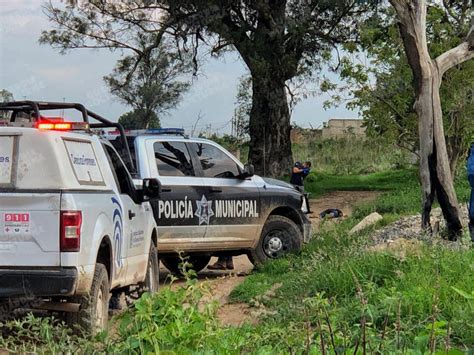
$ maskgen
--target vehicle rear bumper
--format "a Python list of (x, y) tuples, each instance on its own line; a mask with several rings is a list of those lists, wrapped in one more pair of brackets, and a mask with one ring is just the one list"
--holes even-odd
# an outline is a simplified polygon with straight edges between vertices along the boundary
[(0, 268), (0, 298), (8, 298), (25, 297), (29, 298), (72, 295), (75, 290), (78, 278), (78, 273), (76, 268), (21, 269), (20, 268), (4, 269)]

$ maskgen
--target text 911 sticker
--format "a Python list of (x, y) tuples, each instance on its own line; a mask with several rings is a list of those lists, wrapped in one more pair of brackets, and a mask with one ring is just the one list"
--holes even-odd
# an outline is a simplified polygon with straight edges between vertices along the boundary
[(9, 234), (24, 233), (28, 233), (30, 228), (30, 213), (5, 213), (3, 218), (4, 226), (4, 232)]

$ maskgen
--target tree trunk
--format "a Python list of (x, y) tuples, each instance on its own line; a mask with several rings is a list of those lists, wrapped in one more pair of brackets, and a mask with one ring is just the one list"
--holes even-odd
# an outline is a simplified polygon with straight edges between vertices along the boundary
[(389, 0), (396, 12), (399, 22), (399, 29), (408, 61), (413, 73), (413, 83), (416, 99), (415, 105), (419, 121), (420, 151), (420, 175), (422, 187), (423, 204), (422, 217), (422, 227), (431, 231), (430, 214), (435, 195), (440, 203), (447, 226), (449, 240), (456, 240), (462, 231), (457, 200), (448, 158), (443, 122), (439, 89), (443, 74), (452, 67), (470, 59), (474, 58), (474, 52), (471, 48), (474, 44), (474, 23), (469, 32), (466, 41), (454, 48), (444, 53), (434, 60), (430, 56), (427, 43), (426, 28), (427, 0)]
[(289, 174), (293, 162), (290, 135), (290, 115), (287, 100), (284, 81), (276, 78), (274, 74), (277, 70), (273, 72), (260, 73), (252, 75), (252, 87), (253, 91), (252, 106), (250, 117), (249, 128), (250, 138), (249, 161), (254, 164), (256, 173), (264, 176), (279, 177), (283, 175)]
[(424, 63), (421, 73), (420, 88), (416, 104), (416, 109), (419, 117), (420, 153), (420, 174), (422, 186), (423, 200), (422, 227), (431, 231), (430, 214), (435, 195), (439, 201), (447, 226), (449, 239), (454, 240), (461, 234), (462, 228), (459, 215), (458, 204), (454, 187), (447, 151), (445, 139), (439, 90), (440, 82), (436, 65), (431, 61)]

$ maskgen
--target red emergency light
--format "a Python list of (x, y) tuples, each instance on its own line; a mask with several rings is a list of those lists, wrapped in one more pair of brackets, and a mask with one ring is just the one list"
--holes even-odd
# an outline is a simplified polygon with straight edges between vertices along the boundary
[(37, 122), (36, 121), (35, 128), (42, 130), (51, 130), (62, 131), (81, 130), (85, 130), (89, 129), (89, 124), (85, 122), (67, 122), (63, 121), (57, 122), (46, 120), (42, 120)]

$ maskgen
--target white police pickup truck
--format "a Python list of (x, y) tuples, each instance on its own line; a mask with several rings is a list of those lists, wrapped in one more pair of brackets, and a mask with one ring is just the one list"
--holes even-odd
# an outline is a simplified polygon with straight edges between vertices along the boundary
[[(136, 189), (126, 166), (111, 144), (90, 132), (89, 126), (122, 128), (106, 120), (77, 104), (47, 103), (25, 101), (0, 104), (0, 165), (0, 313), (8, 308), (25, 306), (65, 312), (68, 321), (82, 325), (88, 332), (102, 329), (107, 325), (110, 293), (138, 284), (152, 293), (158, 289), (159, 263), (157, 253), (158, 233), (149, 201), (158, 197), (159, 187), (156, 180), (143, 180), (143, 189)], [(78, 110), (82, 116), (82, 122), (66, 122), (63, 118), (41, 116), (44, 110), (62, 110), (71, 108)], [(100, 123), (89, 124), (90, 115)]]
[[(161, 262), (172, 272), (179, 273), (180, 252), (187, 254), (196, 271), (206, 268), (211, 256), (228, 256), (247, 254), (252, 263), (257, 265), (269, 259), (277, 258), (289, 252), (298, 252), (311, 236), (311, 224), (305, 213), (309, 213), (306, 197), (291, 185), (281, 181), (253, 175), (253, 166), (243, 164), (221, 146), (209, 140), (184, 136), (184, 130), (176, 129), (155, 130), (128, 132), (127, 136), (132, 153), (131, 156), (140, 178), (157, 178), (161, 185), (160, 200), (151, 201), (160, 237), (158, 243)], [(110, 132), (104, 136), (111, 141), (120, 152), (123, 145), (121, 137)]]

